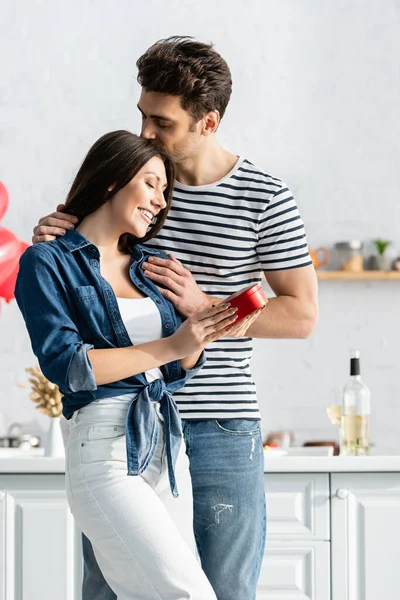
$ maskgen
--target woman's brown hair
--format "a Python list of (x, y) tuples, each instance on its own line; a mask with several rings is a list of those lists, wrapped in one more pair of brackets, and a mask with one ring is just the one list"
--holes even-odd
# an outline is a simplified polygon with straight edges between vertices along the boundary
[[(121, 236), (119, 242), (119, 250), (126, 253), (130, 252), (133, 245), (144, 242), (154, 237), (159, 232), (163, 225), (170, 207), (175, 176), (175, 167), (170, 157), (151, 142), (125, 130), (118, 130), (104, 135), (95, 142), (87, 154), (74, 180), (66, 200), (66, 213), (76, 216), (80, 222), (86, 217), (97, 210), (108, 201), (133, 178), (148, 161), (154, 157), (159, 157), (164, 163), (167, 179), (167, 186), (164, 192), (166, 207), (159, 212), (151, 228), (145, 236), (140, 240), (131, 234), (126, 233)], [(107, 190), (112, 186), (112, 191)]]

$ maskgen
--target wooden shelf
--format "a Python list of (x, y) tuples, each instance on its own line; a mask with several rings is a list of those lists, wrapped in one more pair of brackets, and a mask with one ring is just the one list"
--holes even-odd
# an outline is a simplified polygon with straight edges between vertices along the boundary
[(317, 271), (317, 278), (320, 280), (363, 280), (365, 281), (400, 280), (400, 271), (366, 271), (368, 270), (358, 273), (354, 273), (346, 271)]

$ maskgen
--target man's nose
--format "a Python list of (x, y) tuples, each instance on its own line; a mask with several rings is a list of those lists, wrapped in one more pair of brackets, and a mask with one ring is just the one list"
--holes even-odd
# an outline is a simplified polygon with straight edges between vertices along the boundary
[(142, 137), (149, 140), (156, 139), (156, 134), (154, 128), (148, 120), (147, 120), (143, 122), (142, 126), (141, 137)]

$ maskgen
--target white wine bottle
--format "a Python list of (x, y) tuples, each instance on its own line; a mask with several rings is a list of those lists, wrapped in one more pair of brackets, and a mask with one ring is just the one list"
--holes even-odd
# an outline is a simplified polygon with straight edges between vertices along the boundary
[(361, 378), (360, 363), (360, 354), (358, 350), (352, 353), (350, 360), (350, 377), (343, 390), (343, 400), (341, 422), (341, 454), (349, 456), (362, 456), (369, 455), (370, 450), (369, 427), (370, 405), (370, 390)]

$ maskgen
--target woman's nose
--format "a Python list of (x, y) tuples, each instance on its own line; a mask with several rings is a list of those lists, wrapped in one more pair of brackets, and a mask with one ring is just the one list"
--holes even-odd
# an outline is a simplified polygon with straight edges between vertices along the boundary
[(161, 191), (157, 196), (152, 202), (157, 205), (157, 206), (159, 209), (160, 210), (164, 209), (166, 206), (167, 205), (165, 200), (164, 195)]

